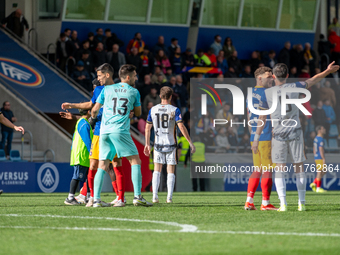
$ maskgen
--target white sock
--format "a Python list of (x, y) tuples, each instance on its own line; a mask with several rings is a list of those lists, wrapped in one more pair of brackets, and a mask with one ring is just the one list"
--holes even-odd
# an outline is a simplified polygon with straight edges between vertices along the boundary
[(254, 201), (252, 197), (247, 197), (247, 198), (246, 202), (253, 203)]
[(84, 196), (85, 195), (79, 194), (79, 197), (83, 199), (87, 198)]
[(320, 189), (320, 187), (317, 187), (316, 191), (319, 191)]
[(175, 175), (172, 173), (168, 173), (167, 176), (167, 183), (168, 193), (167, 198), (172, 199), (173, 192), (174, 188), (175, 180)]
[(69, 193), (68, 198), (70, 200), (72, 200), (74, 198), (74, 194)]
[(286, 184), (284, 176), (282, 172), (276, 172), (275, 175), (275, 184), (276, 188), (280, 201), (280, 206), (287, 205), (286, 198)]
[(262, 200), (262, 204), (265, 206), (269, 205), (270, 203), (270, 201), (268, 200)]
[(153, 194), (153, 198), (158, 198), (158, 192), (160, 181), (160, 175), (161, 173), (157, 171), (154, 171), (153, 173), (152, 184)]
[(296, 184), (298, 192), (299, 202), (298, 200), (300, 206), (300, 204), (305, 204), (306, 185), (306, 176), (305, 172), (301, 172), (296, 174)]

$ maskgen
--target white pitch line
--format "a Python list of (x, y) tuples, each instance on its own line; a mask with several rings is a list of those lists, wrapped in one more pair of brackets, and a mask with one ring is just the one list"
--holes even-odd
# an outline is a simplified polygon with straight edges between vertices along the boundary
[(155, 232), (164, 233), (177, 232), (190, 233), (213, 234), (221, 234), (244, 235), (266, 235), (289, 236), (306, 236), (329, 237), (340, 237), (340, 233), (308, 233), (286, 232), (274, 232), (252, 231), (220, 231), (198, 230), (197, 226), (185, 224), (180, 224), (175, 222), (171, 222), (148, 220), (132, 219), (120, 218), (102, 217), (80, 216), (73, 216), (51, 215), (31, 215), (9, 214), (0, 214), (0, 216), (11, 217), (40, 217), (63, 218), (88, 219), (109, 220), (125, 221), (136, 222), (143, 222), (150, 223), (163, 224), (172, 226), (181, 227), (181, 230), (170, 230), (148, 229), (135, 229), (113, 228), (100, 228), (78, 227), (50, 227), (28, 226), (0, 226), (3, 229), (7, 228), (12, 229), (40, 229), (63, 230), (78, 230), (105, 231), (117, 231), (140, 232)]
[(174, 222), (159, 221), (149, 220), (132, 219), (122, 218), (102, 217), (82, 216), (72, 216), (52, 215), (30, 215), (10, 214), (0, 214), (0, 216), (15, 217), (43, 217), (58, 218), (62, 218), (73, 219), (71, 218), (78, 219), (87, 219), (108, 220), (124, 221), (135, 222), (144, 222), (149, 223), (162, 224), (172, 226), (179, 227), (182, 229), (176, 232), (193, 232), (197, 231), (197, 227), (193, 225), (185, 224), (181, 224)]

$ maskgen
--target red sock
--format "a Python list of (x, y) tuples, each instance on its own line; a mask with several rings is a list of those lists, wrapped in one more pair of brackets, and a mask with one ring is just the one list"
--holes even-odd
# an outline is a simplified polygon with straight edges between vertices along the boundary
[(313, 182), (315, 184), (317, 184), (317, 178), (315, 178)]
[(88, 177), (88, 182), (90, 190), (91, 196), (92, 197), (94, 197), (94, 181), (95, 175), (97, 171), (98, 170), (89, 170)]
[(124, 202), (125, 185), (125, 181), (124, 174), (122, 166), (118, 167), (114, 167), (118, 189), (118, 196), (121, 201)]
[(85, 181), (84, 183), (80, 193), (81, 194), (86, 197), (87, 195), (87, 186)]
[(316, 177), (315, 181), (316, 179), (316, 184), (317, 188), (320, 188), (321, 186), (321, 179), (317, 179)]
[(248, 184), (247, 197), (251, 197), (253, 198), (260, 181), (261, 173), (259, 172), (253, 172), (250, 177)]
[(117, 197), (118, 196), (118, 192), (117, 181), (117, 175), (116, 177), (116, 181), (113, 181), (112, 184), (113, 188), (113, 192), (116, 193)]
[(272, 187), (273, 182), (272, 179), (272, 173), (270, 172), (264, 172), (262, 176), (261, 184), (262, 194), (262, 199), (265, 200), (270, 200), (270, 198)]

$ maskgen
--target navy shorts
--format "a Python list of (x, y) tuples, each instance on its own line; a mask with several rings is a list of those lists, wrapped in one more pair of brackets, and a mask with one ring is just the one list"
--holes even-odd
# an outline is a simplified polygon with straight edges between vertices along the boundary
[(86, 181), (87, 175), (87, 174), (89, 167), (87, 167), (79, 165), (75, 165), (74, 167), (74, 171), (72, 179), (78, 180), (84, 182)]

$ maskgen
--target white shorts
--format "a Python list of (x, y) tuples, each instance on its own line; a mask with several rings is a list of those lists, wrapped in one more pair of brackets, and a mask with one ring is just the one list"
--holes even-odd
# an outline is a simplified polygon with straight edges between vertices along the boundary
[(300, 135), (293, 140), (281, 141), (279, 141), (273, 138), (271, 146), (272, 146), (272, 162), (275, 163), (287, 163), (288, 153), (290, 156), (291, 162), (294, 163), (300, 163), (305, 161), (306, 159), (304, 151), (304, 145), (303, 134), (301, 131)]
[(177, 149), (173, 149), (175, 150), (168, 152), (164, 152), (154, 151), (154, 163), (164, 164), (171, 165), (177, 165), (176, 155), (177, 151)]

